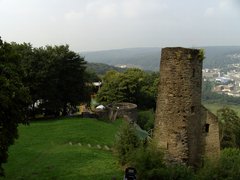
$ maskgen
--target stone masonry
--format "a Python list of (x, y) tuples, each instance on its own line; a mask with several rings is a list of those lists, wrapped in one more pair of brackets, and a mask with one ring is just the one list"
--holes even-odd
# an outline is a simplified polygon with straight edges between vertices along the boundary
[(201, 50), (176, 47), (172, 48), (162, 48), (160, 71), (160, 80), (159, 84), (155, 122), (154, 137), (159, 147), (167, 151), (165, 158), (168, 163), (178, 163), (185, 164), (190, 166), (197, 167), (201, 165), (203, 157), (208, 156), (206, 157), (218, 156), (220, 152), (219, 132), (217, 118), (205, 108), (201, 104), (202, 65), (203, 59), (203, 54)]

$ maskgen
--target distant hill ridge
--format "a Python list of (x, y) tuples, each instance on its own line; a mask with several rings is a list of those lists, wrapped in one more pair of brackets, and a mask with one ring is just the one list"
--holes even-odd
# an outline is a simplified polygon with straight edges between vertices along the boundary
[[(84, 59), (91, 63), (102, 63), (114, 66), (119, 65), (133, 65), (141, 68), (145, 70), (158, 71), (159, 67), (161, 52), (161, 47), (151, 47), (147, 48), (133, 48), (119, 49), (88, 52), (79, 53), (86, 58)], [(210, 46), (208, 47), (196, 47), (199, 48), (204, 48), (205, 52), (206, 59), (204, 61), (204, 68), (212, 68), (223, 67), (227, 65), (227, 64), (240, 63), (240, 46)]]

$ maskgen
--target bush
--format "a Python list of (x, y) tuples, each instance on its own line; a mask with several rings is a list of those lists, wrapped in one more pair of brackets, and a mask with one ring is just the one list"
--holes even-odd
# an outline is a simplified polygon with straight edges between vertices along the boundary
[(149, 130), (154, 128), (154, 114), (153, 110), (150, 110), (146, 111), (141, 111), (138, 113), (138, 117), (137, 124), (143, 129), (147, 131), (149, 131)]
[(162, 180), (185, 179), (183, 180), (193, 179), (193, 172), (188, 168), (184, 166), (179, 165), (171, 166), (166, 166), (164, 163), (163, 159), (164, 153), (160, 151), (159, 150), (154, 144), (150, 144), (146, 147), (141, 147), (133, 154), (132, 155), (130, 164), (137, 169), (138, 177), (139, 180), (145, 180), (164, 179)]
[(225, 148), (225, 149), (221, 151), (221, 155), (219, 159), (220, 160), (214, 160), (208, 161), (206, 162), (204, 167), (197, 173), (197, 179), (204, 179), (202, 180), (209, 179), (217, 180), (226, 179), (232, 180), (235, 179), (239, 179), (240, 175), (240, 151), (239, 149), (231, 148)]
[(133, 125), (128, 123), (125, 123), (122, 127), (118, 134), (117, 133), (117, 138), (115, 146), (117, 154), (118, 157), (121, 164), (124, 165), (129, 161), (129, 158), (134, 151), (134, 150), (140, 146), (140, 140), (136, 134), (136, 131)]
[(163, 178), (165, 179), (172, 180), (190, 180), (194, 179), (194, 173), (192, 169), (188, 167), (181, 165), (175, 165), (173, 166), (169, 166), (167, 169), (167, 177)]
[(220, 138), (220, 142), (221, 148), (229, 148), (240, 147), (240, 119), (235, 111), (229, 108), (225, 107), (220, 109), (217, 111), (217, 114), (219, 122)]
[(168, 180), (177, 179), (193, 179), (193, 172), (188, 168), (184, 166), (179, 165), (171, 166), (166, 166), (163, 161), (164, 153), (157, 148), (153, 143), (148, 144), (148, 143), (143, 144), (138, 138), (136, 134), (136, 131), (133, 125), (126, 123), (121, 129), (121, 130), (118, 134), (116, 144), (115, 146), (119, 160), (122, 165), (129, 165), (137, 169), (137, 175), (139, 180), (145, 180), (164, 179)]
[(157, 149), (154, 145), (149, 145), (146, 147), (142, 147), (137, 149), (134, 154), (131, 155), (130, 162), (131, 166), (136, 168), (137, 170), (139, 179), (149, 179), (149, 177), (153, 178), (155, 175), (160, 173), (159, 170), (162, 171), (165, 166), (163, 162), (163, 153)]

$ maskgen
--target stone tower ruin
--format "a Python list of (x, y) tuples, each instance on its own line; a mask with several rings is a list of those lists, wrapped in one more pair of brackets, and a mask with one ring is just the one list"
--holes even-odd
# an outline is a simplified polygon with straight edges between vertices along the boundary
[(158, 90), (157, 106), (156, 113), (155, 122), (154, 137), (159, 147), (166, 150), (166, 161), (170, 163), (180, 163), (195, 167), (200, 166), (204, 156), (218, 156), (220, 152), (219, 132), (217, 119), (214, 115), (201, 105), (201, 94), (203, 51), (196, 49), (190, 49), (177, 47), (175, 48), (163, 48), (162, 50), (160, 68), (160, 80)]

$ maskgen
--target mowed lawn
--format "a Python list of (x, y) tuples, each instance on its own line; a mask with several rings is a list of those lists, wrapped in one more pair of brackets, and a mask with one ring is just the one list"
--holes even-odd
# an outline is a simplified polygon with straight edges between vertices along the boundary
[(122, 123), (122, 121), (118, 120), (113, 123), (108, 123), (96, 120), (97, 119), (73, 118), (62, 118), (64, 119), (49, 120), (33, 122), (28, 126), (21, 125), (19, 128), (19, 138), (11, 148), (10, 146), (8, 162), (4, 166), (6, 174), (6, 179), (74, 179), (105, 180), (110, 179), (115, 176), (118, 179), (122, 179), (124, 174), (116, 158), (113, 154), (111, 150), (107, 150), (106, 146), (110, 148), (113, 146), (116, 134)]

